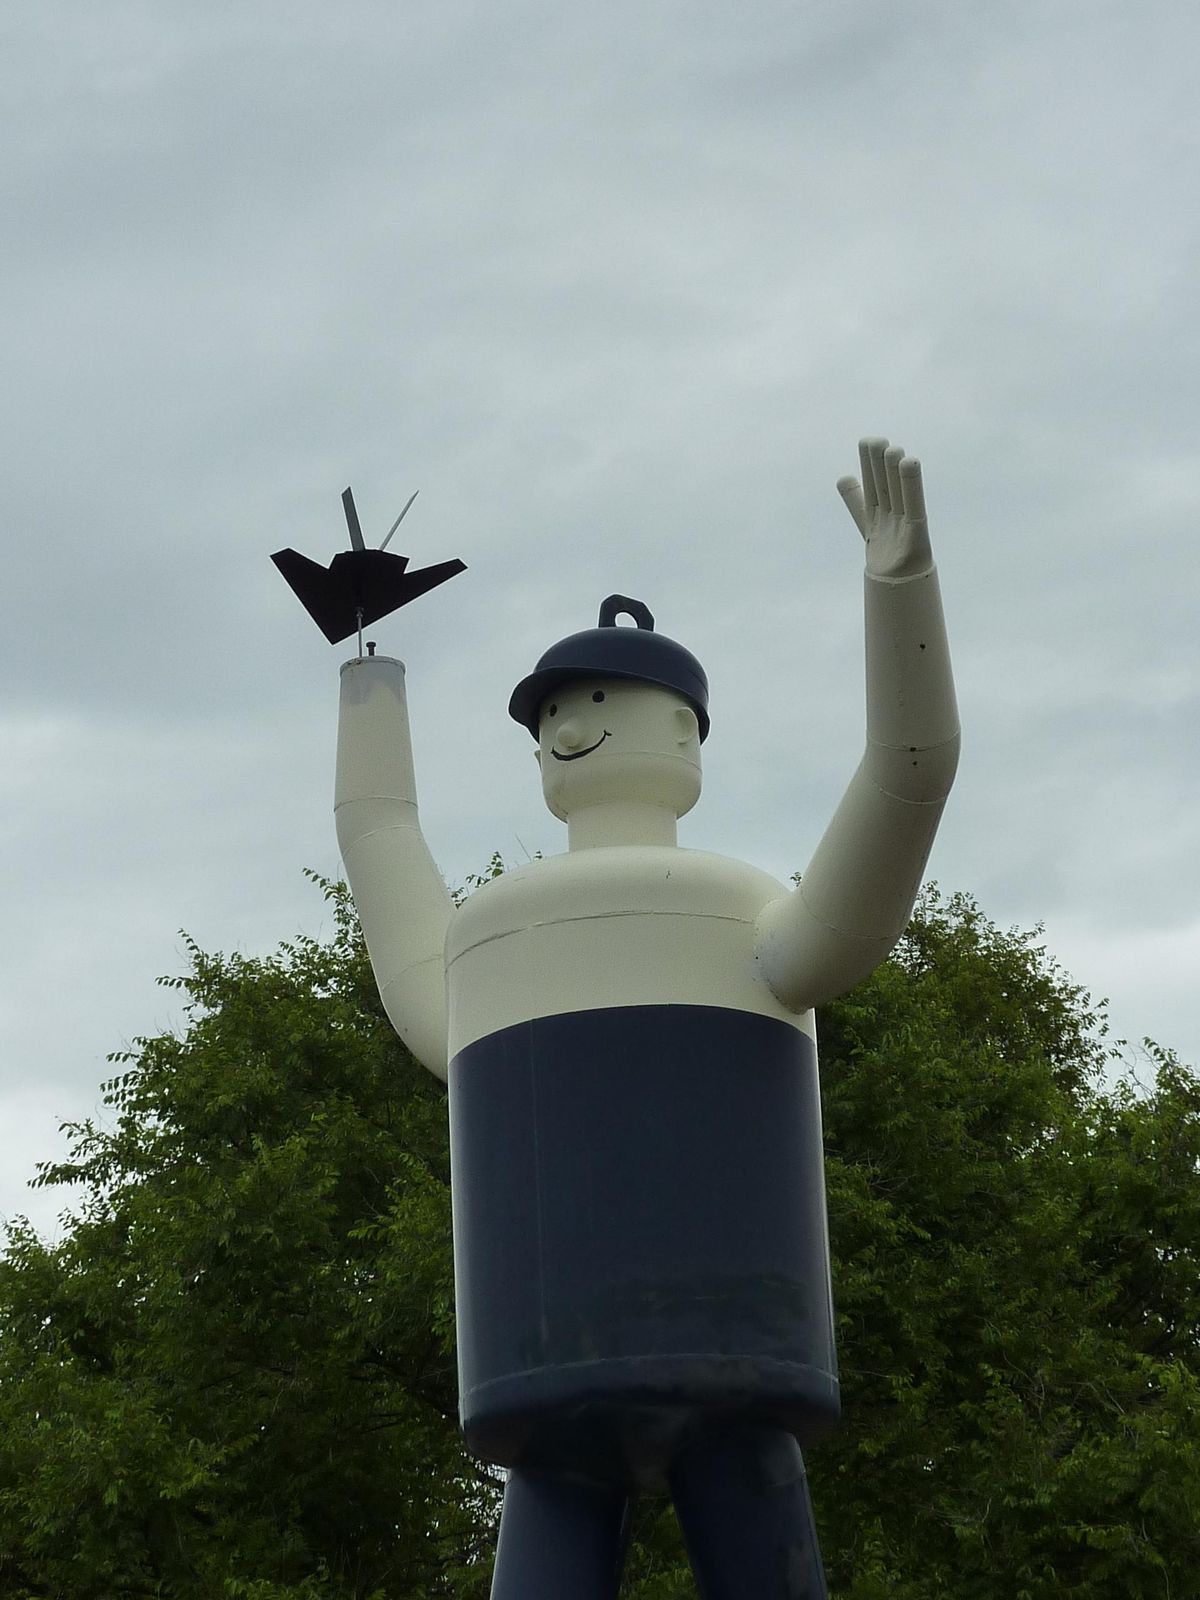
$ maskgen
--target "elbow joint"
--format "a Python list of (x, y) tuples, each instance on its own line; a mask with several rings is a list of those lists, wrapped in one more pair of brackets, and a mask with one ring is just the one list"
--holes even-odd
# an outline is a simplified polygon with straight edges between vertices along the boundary
[(960, 755), (960, 735), (957, 729), (950, 738), (930, 746), (895, 747), (868, 741), (864, 765), (866, 774), (874, 785), (883, 792), (910, 803), (943, 803), (950, 791), (957, 771)]

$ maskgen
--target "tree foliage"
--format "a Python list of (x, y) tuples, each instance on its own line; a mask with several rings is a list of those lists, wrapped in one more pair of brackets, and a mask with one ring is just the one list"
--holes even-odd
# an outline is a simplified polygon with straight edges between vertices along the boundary
[(997, 931), (967, 898), (926, 898), (894, 958), (825, 1016), (823, 1056), (832, 1236), (846, 1412), (845, 1426), (812, 1462), (833, 1590), (863, 1600), (969, 1594), (977, 1600), (1200, 1596), (1200, 1460), (1195, 1449), (1200, 1357), (1200, 1082), (1163, 1051), (1151, 1050), (1156, 1083), (1143, 1095), (1124, 1080), (1105, 1088), (1102, 1018), (1029, 935)]
[[(264, 960), (189, 951), (185, 1031), (138, 1041), (106, 1088), (111, 1124), (73, 1126), (71, 1159), (43, 1170), (41, 1183), (82, 1183), (86, 1200), (58, 1244), (18, 1223), (0, 1260), (0, 1597), (290, 1600), (482, 1600), (488, 1589), (499, 1479), (464, 1453), (456, 1431), (445, 1091), (409, 1058), (383, 1017), (345, 892), (327, 884), (336, 922), (328, 942), (298, 939)], [(1063, 1600), (1200, 1597), (1200, 1463), (1195, 1446), (1200, 1384), (1200, 1082), (1166, 1053), (1152, 1050), (1152, 1086), (1109, 1081), (1101, 1017), (1029, 934), (999, 932), (967, 898), (927, 895), (892, 960), (821, 1016), (830, 1213), (845, 1409), (843, 1426), (809, 1461), (831, 1591), (850, 1600)], [(625, 1593), (632, 1600), (672, 1600), (695, 1593), (668, 1508), (639, 1504)]]
[(106, 1089), (114, 1127), (75, 1126), (73, 1159), (43, 1171), (42, 1182), (85, 1184), (85, 1210), (61, 1244), (47, 1248), (24, 1226), (13, 1232), (0, 1275), (0, 1596), (244, 1596), (248, 1600), (357, 1596), (485, 1596), (496, 1479), (465, 1456), (455, 1429), (448, 1161), (443, 1090), (408, 1058), (381, 1013), (346, 898), (335, 893), (336, 936), (327, 944), (302, 939), (264, 960), (209, 956), (192, 946), (189, 976), (169, 981), (187, 997), (187, 1033), (141, 1040)]

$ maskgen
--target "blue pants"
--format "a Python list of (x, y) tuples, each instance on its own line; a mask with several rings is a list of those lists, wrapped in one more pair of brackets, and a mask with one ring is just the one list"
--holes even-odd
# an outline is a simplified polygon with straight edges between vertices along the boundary
[[(672, 1467), (669, 1484), (702, 1600), (826, 1600), (827, 1595), (802, 1457), (794, 1437), (780, 1429), (744, 1429), (692, 1446)], [(513, 1471), (506, 1488), (492, 1600), (617, 1600), (628, 1530), (628, 1500), (624, 1489), (588, 1486), (540, 1472)]]

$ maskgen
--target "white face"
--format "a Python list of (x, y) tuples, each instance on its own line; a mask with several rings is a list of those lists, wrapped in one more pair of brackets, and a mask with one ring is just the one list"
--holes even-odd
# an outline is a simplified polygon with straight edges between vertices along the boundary
[(572, 811), (588, 806), (621, 802), (666, 807), (680, 817), (694, 806), (701, 788), (700, 738), (696, 714), (684, 698), (671, 690), (637, 682), (597, 678), (565, 683), (542, 704), (540, 720), (538, 758), (546, 803), (553, 814), (564, 822)]

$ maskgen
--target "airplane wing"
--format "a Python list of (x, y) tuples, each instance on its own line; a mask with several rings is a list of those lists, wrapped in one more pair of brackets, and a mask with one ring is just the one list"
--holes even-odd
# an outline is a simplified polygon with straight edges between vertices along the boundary
[(354, 549), (337, 554), (327, 568), (289, 548), (273, 554), (271, 559), (331, 644), (336, 644), (378, 620), (465, 569), (460, 559), (441, 563), (410, 574), (406, 573), (407, 558), (380, 550)]

